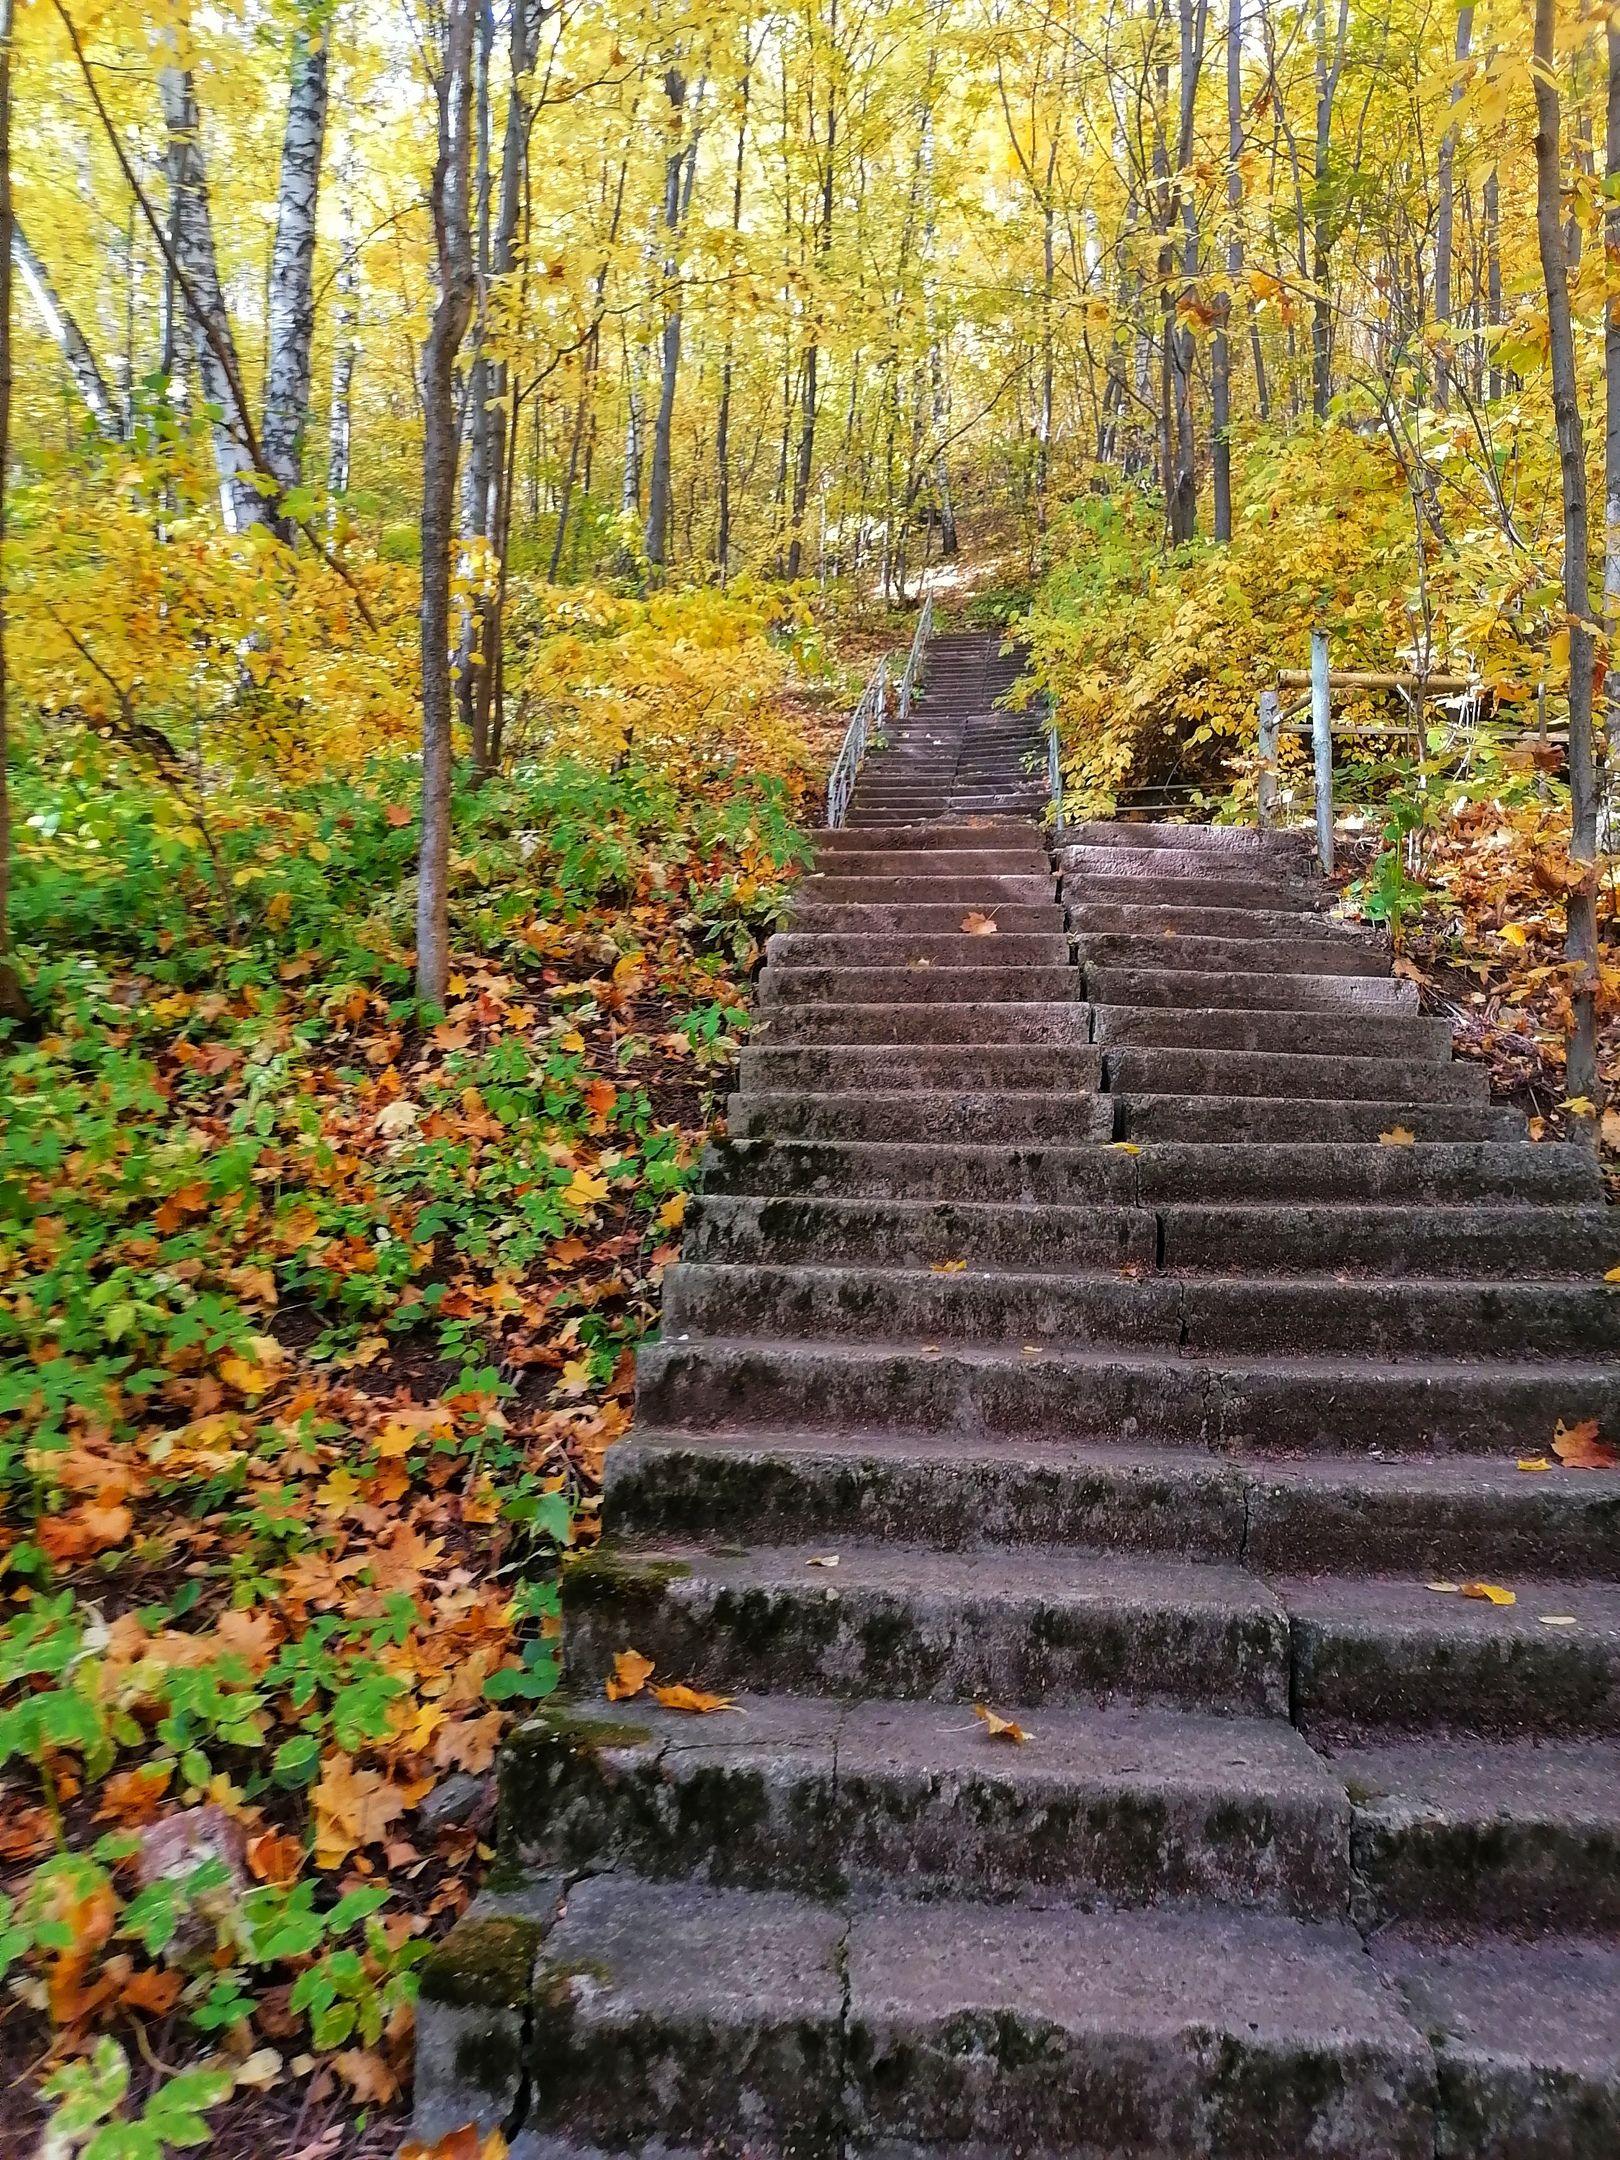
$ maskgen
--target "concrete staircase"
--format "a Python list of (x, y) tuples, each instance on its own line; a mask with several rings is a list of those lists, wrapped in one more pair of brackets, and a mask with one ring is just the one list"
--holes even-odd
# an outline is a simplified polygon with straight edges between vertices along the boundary
[[(1334, 920), (1294, 838), (1161, 826), (1084, 826), (1052, 858), (1023, 805), (1028, 731), (992, 732), (989, 641), (945, 640), (914, 729), (868, 765), (848, 828), (824, 835), (788, 930), (772, 941), (727, 1142), (710, 1156), (657, 1343), (642, 1353), (636, 1431), (609, 1456), (606, 1545), (565, 1574), (568, 1700), (518, 1730), (503, 1762), (503, 1886), (425, 1970), (418, 2032), (421, 2127), (506, 2122), (518, 2155), (1072, 2156), (1072, 2160), (1612, 2160), (1620, 2151), (1620, 1473), (1516, 1467), (1587, 1417), (1620, 1436), (1619, 1237), (1585, 1153), (1528, 1143), (1367, 935)], [(713, 1716), (603, 1695), (617, 1654), (736, 1702)], [(893, 824), (899, 762), (928, 822)], [(1478, 1581), (1514, 1591), (1513, 1605), (1460, 1594)]]

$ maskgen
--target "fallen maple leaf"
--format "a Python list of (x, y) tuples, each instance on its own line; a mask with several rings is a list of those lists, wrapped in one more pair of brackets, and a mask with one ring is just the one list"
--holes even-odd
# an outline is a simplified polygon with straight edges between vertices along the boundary
[(414, 812), (406, 805), (390, 805), (385, 811), (385, 821), (391, 828), (398, 829), (402, 828), (411, 822)]
[(243, 1853), (248, 1867), (258, 1881), (285, 1885), (296, 1879), (302, 1860), (302, 1847), (299, 1839), (291, 1834), (267, 1831), (247, 1839)]
[(1512, 1606), (1516, 1604), (1516, 1594), (1499, 1586), (1481, 1581), (1464, 1582), (1460, 1587), (1460, 1594), (1467, 1598), (1488, 1602), (1495, 1606)]
[(1403, 1126), (1397, 1125), (1388, 1130), (1381, 1132), (1378, 1137), (1380, 1144), (1392, 1146), (1409, 1146), (1415, 1144), (1415, 1134)]
[(419, 1121), (420, 1114), (415, 1103), (404, 1097), (386, 1105), (376, 1118), (374, 1131), (383, 1138), (397, 1138), (409, 1133)]
[(964, 917), (960, 926), (963, 931), (973, 936), (985, 936), (997, 934), (999, 927), (994, 918), (974, 910)]
[(1518, 1459), (1516, 1463), (1517, 1470), (1524, 1472), (1546, 1472), (1551, 1470), (1552, 1464), (1545, 1455)]
[(1004, 1718), (984, 1704), (974, 1704), (975, 1714), (985, 1727), (987, 1738), (1003, 1740), (1019, 1746), (1026, 1744), (1030, 1736), (1028, 1731), (1013, 1721)]
[(966, 1259), (953, 1259), (930, 1264), (930, 1272), (938, 1274), (954, 1274), (965, 1272), (968, 1266)]
[(1141, 1145), (1127, 1141), (1121, 1141), (1107, 1144), (1111, 1151), (1124, 1153), (1132, 1155), (1142, 1152)]
[(735, 1706), (729, 1698), (695, 1689), (682, 1683), (652, 1689), (653, 1696), (663, 1707), (694, 1713), (704, 1714), (731, 1709)]
[(662, 1227), (673, 1230), (683, 1226), (688, 1198), (685, 1193), (676, 1193), (658, 1209), (657, 1220)]
[(1561, 1421), (1557, 1424), (1552, 1442), (1552, 1451), (1566, 1467), (1578, 1469), (1608, 1469), (1620, 1466), (1620, 1457), (1614, 1448), (1600, 1439), (1598, 1419), (1583, 1420), (1572, 1428), (1566, 1428)]
[(355, 1849), (379, 1840), (392, 1822), (407, 1809), (406, 1797), (379, 1772), (355, 1768), (349, 1755), (339, 1752), (328, 1758), (312, 1795), (316, 1828), (315, 1861), (322, 1868), (335, 1868)]
[(124, 2006), (154, 2017), (166, 2016), (173, 2008), (179, 1997), (183, 1984), (183, 1975), (177, 1971), (152, 1967), (134, 1973), (124, 1984), (120, 1992), (119, 2001)]
[(655, 1662), (632, 1648), (628, 1648), (616, 1654), (612, 1672), (605, 1684), (605, 1693), (610, 1701), (628, 1700), (640, 1693), (655, 1668)]
[(363, 2103), (387, 2105), (398, 2093), (398, 2080), (381, 2055), (372, 2049), (345, 2049), (332, 2056), (332, 2066), (349, 2086), (355, 2098)]
[(593, 1116), (605, 1119), (617, 1104), (618, 1092), (613, 1083), (603, 1078), (594, 1078), (582, 1090), (585, 1103)]

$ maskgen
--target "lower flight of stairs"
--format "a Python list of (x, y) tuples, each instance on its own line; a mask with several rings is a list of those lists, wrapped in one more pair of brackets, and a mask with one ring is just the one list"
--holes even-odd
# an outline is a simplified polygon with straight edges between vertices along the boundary
[[(603, 2153), (1151, 2160), (1613, 2160), (1620, 2151), (1620, 1474), (1537, 1468), (1562, 1421), (1620, 1435), (1619, 1235), (1586, 1153), (1528, 1143), (1369, 936), (1334, 919), (1295, 841), (1205, 828), (1084, 827), (1051, 859), (1035, 825), (995, 817), (826, 833), (788, 929), (772, 942), (726, 1142), (713, 1152), (640, 1374), (636, 1429), (609, 1454), (605, 1545), (565, 1570), (567, 1698), (520, 1728), (503, 1758), (500, 1888), (423, 1971), (418, 2125), (507, 2124), (521, 2160)], [(706, 1716), (603, 1692), (624, 1650), (735, 1706)]]

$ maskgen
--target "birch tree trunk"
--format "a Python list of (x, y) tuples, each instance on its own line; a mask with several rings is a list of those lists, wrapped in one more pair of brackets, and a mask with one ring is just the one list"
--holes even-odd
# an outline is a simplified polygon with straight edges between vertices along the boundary
[(436, 298), (423, 357), (424, 448), (423, 455), (421, 654), (423, 687), (422, 790), (416, 926), (416, 990), (420, 1001), (443, 1006), (448, 982), (447, 890), (451, 811), (453, 697), (450, 664), (450, 553), (455, 538), (458, 437), (455, 389), (456, 360), (471, 317), (476, 292), (470, 214), (473, 43), (477, 0), (446, 0), (434, 90), (437, 109), (437, 154), (429, 195), (434, 238)]
[(3, 574), (5, 526), (5, 481), (9, 459), (9, 429), (12, 386), (12, 263), (15, 232), (11, 182), (10, 152), (14, 13), (13, 0), (0, 0), (0, 1019), (20, 1024), (29, 1017), (29, 1007), (12, 954), (9, 909), (11, 853), (11, 831), (8, 785), (8, 684), (5, 641), (6, 619)]
[[(727, 329), (721, 369), (721, 386), (716, 428), (717, 526), (715, 548), (716, 565), (723, 590), (729, 578), (732, 530), (730, 433), (733, 385), (735, 317), (734, 304), (728, 296)], [(734, 257), (740, 243), (752, 68), (752, 55), (745, 50), (734, 166), (731, 223), (731, 241)]]
[[(1182, 238), (1183, 296), (1192, 298), (1199, 270), (1200, 238), (1190, 167), (1194, 135), (1195, 101), (1207, 31), (1208, 0), (1179, 0), (1179, 115), (1176, 168)], [(1195, 354), (1191, 324), (1177, 326), (1167, 319), (1175, 408), (1175, 466), (1173, 492), (1167, 507), (1171, 542), (1192, 540), (1197, 530), (1196, 472), (1191, 390)]]
[(1230, 544), (1232, 532), (1231, 445), (1231, 360), (1230, 327), (1232, 296), (1243, 268), (1243, 246), (1240, 222), (1244, 185), (1238, 163), (1244, 142), (1241, 85), (1242, 33), (1242, 0), (1229, 0), (1226, 64), (1228, 163), (1226, 190), (1228, 218), (1226, 265), (1230, 289), (1220, 300), (1211, 351), (1212, 461), (1214, 536), (1218, 543)]
[(282, 490), (293, 490), (301, 483), (304, 439), (308, 421), (314, 327), (313, 271), (320, 178), (328, 109), (330, 31), (324, 20), (311, 32), (301, 27), (294, 35), (288, 108), (283, 140), (275, 237), (269, 280), (268, 351), (261, 447), (265, 459)]
[[(1606, 100), (1604, 240), (1605, 262), (1605, 473), (1604, 616), (1609, 645), (1609, 666), (1605, 678), (1605, 725), (1606, 747), (1604, 797), (1605, 824), (1612, 827), (1612, 799), (1617, 751), (1620, 747), (1620, 671), (1615, 666), (1616, 640), (1620, 635), (1620, 29), (1612, 17), (1606, 27)], [(1612, 831), (1605, 833), (1605, 843), (1612, 846)]]
[[(799, 577), (803, 556), (803, 523), (809, 499), (814, 463), (814, 445), (818, 411), (820, 347), (818, 334), (814, 327), (804, 357), (801, 431), (794, 467), (786, 573), (789, 582)], [(833, 54), (828, 67), (825, 161), (821, 176), (821, 201), (816, 243), (817, 264), (824, 267), (831, 252), (835, 205), (835, 161), (838, 143), (838, 75), (837, 62), (838, 0), (827, 0), (829, 38)], [(815, 132), (813, 93), (812, 87), (810, 120), (812, 139)]]
[(649, 564), (661, 568), (667, 560), (670, 531), (672, 427), (682, 339), (682, 311), (679, 250), (683, 218), (683, 177), (696, 150), (695, 140), (690, 148), (683, 139), (687, 81), (679, 65), (671, 65), (662, 77), (669, 104), (672, 145), (665, 159), (663, 217), (665, 235), (664, 276), (664, 316), (661, 335), (659, 400), (654, 423), (644, 547)]
[(1547, 299), (1553, 404), (1562, 486), (1564, 546), (1564, 600), (1569, 642), (1569, 767), (1571, 818), (1570, 861), (1586, 872), (1581, 887), (1566, 897), (1566, 956), (1571, 965), (1571, 1021), (1567, 1044), (1566, 1082), (1569, 1096), (1593, 1104), (1592, 1115), (1577, 1120), (1577, 1129), (1595, 1145), (1600, 1099), (1596, 1037), (1597, 920), (1596, 915), (1596, 798), (1592, 728), (1594, 644), (1589, 619), (1589, 534), (1584, 435), (1579, 402), (1565, 237), (1561, 220), (1561, 104), (1556, 71), (1555, 0), (1536, 0), (1534, 37), (1536, 114), (1537, 238)]
[(1325, 0), (1315, 0), (1314, 23), (1315, 36), (1316, 120), (1313, 178), (1314, 190), (1311, 279), (1315, 289), (1311, 323), (1313, 412), (1318, 421), (1326, 420), (1331, 399), (1332, 305), (1330, 288), (1333, 229), (1330, 202), (1330, 160), (1332, 115), (1345, 54), (1350, 0), (1340, 0), (1336, 31), (1331, 54), (1329, 48)]
[(159, 69), (158, 82), (167, 131), (167, 164), (171, 190), (175, 255), (181, 271), (196, 370), (206, 400), (218, 413), (211, 430), (223, 514), (228, 530), (241, 531), (270, 521), (267, 493), (255, 478), (252, 429), (243, 387), (243, 378), (219, 276), (194, 83), (191, 71), (170, 65)]
[[(1449, 123), (1441, 141), (1438, 164), (1438, 202), (1434, 291), (1434, 313), (1437, 324), (1449, 327), (1453, 317), (1452, 284), (1457, 128)], [(1449, 406), (1452, 354), (1443, 343), (1437, 362), (1435, 390), (1437, 407), (1444, 411)], [(1464, 5), (1459, 12), (1456, 30), (1455, 57), (1459, 67), (1469, 58), (1473, 5)], [(1451, 103), (1454, 107), (1464, 94), (1460, 77), (1451, 90)]]
[(118, 407), (93, 352), (73, 315), (57, 294), (45, 268), (13, 215), (11, 219), (7, 272), (8, 290), (10, 269), (13, 265), (22, 279), (47, 334), (53, 339), (99, 435), (111, 443), (122, 439), (123, 429)]
[(347, 494), (351, 483), (352, 459), (352, 392), (358, 345), (358, 284), (352, 206), (346, 167), (341, 219), (341, 252), (335, 279), (336, 302), (334, 327), (331, 399), (329, 412), (327, 482), (329, 495), (335, 501)]

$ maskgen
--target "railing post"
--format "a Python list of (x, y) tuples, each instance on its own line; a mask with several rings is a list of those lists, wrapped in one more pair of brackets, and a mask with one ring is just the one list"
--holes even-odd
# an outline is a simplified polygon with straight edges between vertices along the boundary
[(1054, 809), (1054, 833), (1060, 841), (1064, 832), (1064, 804), (1060, 744), (1055, 718), (1049, 718), (1047, 730), (1047, 772), (1049, 799)]
[(1327, 632), (1315, 629), (1311, 634), (1311, 691), (1312, 731), (1315, 757), (1316, 817), (1319, 860), (1324, 874), (1331, 874), (1334, 866), (1334, 841), (1331, 702)]
[(1278, 689), (1265, 689), (1260, 694), (1258, 728), (1258, 754), (1259, 762), (1257, 796), (1258, 822), (1263, 829), (1271, 824), (1275, 809), (1279, 736), (1281, 716), (1281, 698)]

